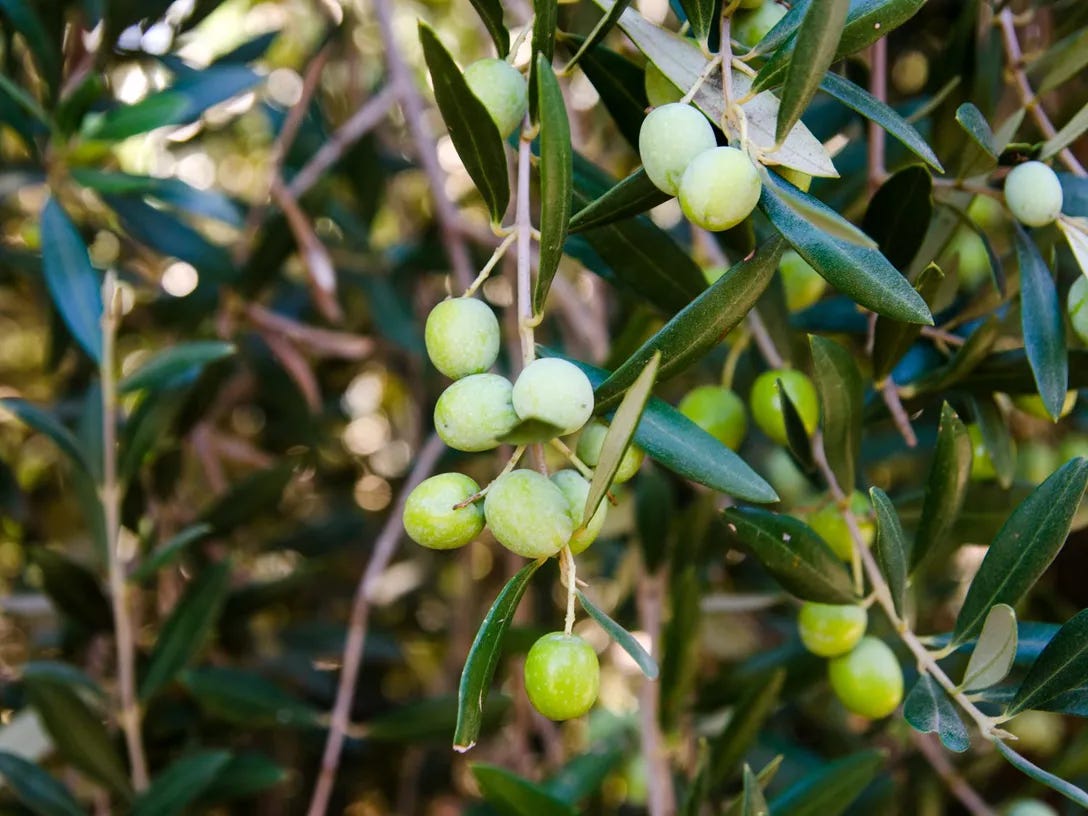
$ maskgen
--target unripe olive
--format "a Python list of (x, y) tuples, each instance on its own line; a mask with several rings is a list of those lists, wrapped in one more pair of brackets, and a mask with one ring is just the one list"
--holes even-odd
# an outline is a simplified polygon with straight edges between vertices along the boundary
[(1021, 444), (1018, 448), (1016, 468), (1016, 475), (1019, 479), (1032, 484), (1039, 484), (1051, 475), (1063, 462), (1058, 451), (1048, 442), (1037, 442), (1029, 439)]
[[(588, 423), (582, 430), (578, 440), (576, 452), (578, 458), (588, 466), (595, 468), (598, 463), (605, 436), (609, 427), (597, 420)], [(630, 443), (624, 453), (612, 482), (619, 484), (630, 480), (638, 471), (644, 458), (644, 451), (634, 443)]]
[(574, 364), (560, 358), (541, 358), (533, 361), (520, 373), (513, 387), (512, 397), (514, 410), (521, 420), (537, 420), (559, 427), (561, 435), (571, 434), (580, 429), (591, 417), (594, 403), (593, 388), (587, 376)]
[(478, 502), (455, 509), (456, 505), (479, 492), (479, 485), (468, 476), (458, 473), (445, 473), (428, 478), (411, 491), (406, 501), (402, 517), (406, 533), (415, 542), (425, 547), (441, 550), (454, 549), (469, 543), (482, 531), (484, 524), (484, 511)]
[(990, 275), (991, 269), (989, 256), (982, 238), (974, 231), (961, 225), (956, 231), (942, 258), (948, 265), (954, 260), (956, 272), (961, 289), (968, 292), (975, 291)]
[[(853, 551), (853, 538), (843, 513), (835, 502), (829, 502), (809, 515), (807, 521), (809, 525), (831, 548), (841, 560), (847, 561), (851, 560)], [(851, 494), (849, 502), (851, 511), (857, 522), (862, 541), (867, 547), (871, 545), (875, 535), (875, 526), (872, 516), (871, 504), (865, 494), (855, 490)]]
[(496, 540), (508, 549), (527, 558), (550, 557), (560, 551), (568, 542), (574, 529), (567, 499), (559, 487), (540, 473), (526, 469), (517, 469), (501, 476), (489, 487), (484, 503), (485, 520)]
[(1057, 753), (1064, 747), (1066, 734), (1065, 719), (1060, 715), (1049, 711), (1028, 710), (1017, 715), (1002, 726), (1017, 738), (1017, 747), (1019, 751), (1038, 756), (1048, 757)]
[[(1049, 415), (1041, 397), (1037, 394), (1025, 394), (1017, 396), (1012, 400), (1018, 409), (1040, 419), (1054, 422), (1058, 421)], [(1077, 399), (1077, 394), (1076, 390), (1070, 390), (1065, 395), (1058, 419), (1064, 418), (1070, 414), (1075, 406)]]
[(916, 50), (907, 50), (896, 60), (892, 68), (892, 82), (896, 89), (901, 93), (909, 95), (920, 92), (925, 86), (928, 79), (929, 62), (925, 54)]
[(814, 433), (819, 423), (819, 407), (817, 391), (811, 381), (804, 373), (791, 369), (766, 371), (754, 381), (749, 400), (753, 418), (766, 435), (779, 444), (787, 444), (787, 435), (781, 399), (777, 382), (781, 381), (790, 399), (797, 411), (808, 434)]
[(532, 705), (547, 718), (558, 721), (573, 719), (586, 714), (596, 701), (599, 689), (599, 663), (593, 648), (579, 636), (555, 632), (539, 638), (529, 650), (524, 667), (525, 689)]
[(441, 373), (453, 379), (484, 372), (494, 364), (500, 348), (500, 330), (497, 318), (491, 308), (481, 300), (470, 298), (451, 298), (437, 304), (428, 316), (425, 327), (425, 344), (430, 360)]
[(580, 554), (595, 541), (606, 519), (608, 502), (603, 500), (584, 530), (579, 531), (589, 492), (590, 483), (574, 469), (564, 469), (553, 474), (550, 479), (560, 490), (566, 500), (568, 512), (575, 532), (568, 543), (573, 554)]
[(712, 127), (704, 115), (693, 107), (677, 103), (672, 103), (656, 108), (648, 114), (641, 125), (639, 137), (639, 151), (645, 172), (656, 187), (670, 195), (677, 195), (684, 172), (695, 157), (715, 147), (716, 139)]
[(698, 426), (732, 450), (738, 450), (747, 432), (747, 413), (743, 402), (739, 396), (731, 390), (720, 386), (705, 385), (697, 387), (687, 394), (679, 403), (678, 410)]
[(1029, 161), (1016, 166), (1011, 170), (1006, 178), (1004, 191), (1006, 204), (1016, 219), (1027, 226), (1040, 227), (1052, 223), (1060, 214), (1063, 202), (1063, 191), (1058, 177), (1049, 166), (1037, 161)]
[(783, 254), (779, 264), (779, 270), (783, 285), (787, 307), (791, 311), (800, 311), (816, 303), (823, 295), (827, 287), (827, 283), (822, 276), (799, 255), (794, 250), (787, 250)]
[(678, 102), (683, 96), (682, 91), (674, 85), (654, 63), (648, 61), (645, 68), (644, 83), (647, 98), (651, 106), (657, 108), (672, 103)]
[(750, 11), (739, 12), (734, 15), (731, 28), (732, 36), (745, 46), (753, 47), (786, 15), (786, 8), (776, 2), (764, 2)]
[(833, 658), (829, 662), (829, 676), (832, 689), (847, 709), (857, 714), (874, 719), (888, 716), (897, 708), (903, 697), (903, 677), (902, 670), (894, 653), (883, 641), (871, 636), (865, 636), (850, 653)]
[(518, 70), (502, 59), (486, 58), (473, 63), (463, 73), (471, 92), (482, 102), (504, 138), (508, 137), (520, 124), (526, 112), (528, 99), (526, 80)]
[(1059, 816), (1058, 812), (1048, 804), (1040, 800), (1034, 799), (1017, 799), (1001, 810), (1002, 816)]
[(1071, 433), (1064, 438), (1061, 443), (1059, 449), (1060, 460), (1063, 462), (1080, 457), (1084, 457), (1088, 458), (1088, 435), (1080, 433)]
[(682, 211), (689, 220), (707, 230), (718, 231), (729, 229), (743, 221), (753, 211), (760, 197), (762, 182), (756, 169), (747, 154), (734, 147), (715, 147), (697, 155), (688, 165), (681, 178), (678, 196)]
[(841, 605), (807, 602), (802, 605), (798, 620), (799, 633), (803, 644), (808, 651), (822, 657), (834, 657), (850, 651), (856, 646), (863, 636), (867, 627), (867, 609), (858, 605)]
[(987, 195), (977, 195), (972, 200), (966, 211), (969, 218), (983, 230), (992, 230), (1004, 226), (1007, 221), (1006, 213), (999, 203), (994, 197)]
[(1069, 290), (1067, 298), (1067, 311), (1074, 332), (1082, 342), (1088, 344), (1088, 277), (1079, 276)]
[(468, 452), (488, 450), (498, 446), (498, 438), (510, 432), (520, 422), (512, 404), (512, 386), (506, 378), (493, 374), (485, 373), (470, 375), (454, 382), (440, 396), (434, 409), (434, 422), (437, 433), (450, 448)]
[(982, 435), (980, 427), (974, 423), (970, 423), (967, 428), (972, 448), (972, 462), (970, 476), (973, 481), (987, 481), (996, 479), (997, 475), (993, 459)]

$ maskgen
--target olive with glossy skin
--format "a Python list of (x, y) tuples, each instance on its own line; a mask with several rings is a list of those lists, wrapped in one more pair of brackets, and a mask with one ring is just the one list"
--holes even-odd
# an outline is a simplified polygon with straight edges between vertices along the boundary
[(1082, 275), (1078, 277), (1070, 289), (1067, 296), (1067, 311), (1074, 333), (1083, 343), (1088, 344), (1088, 279)]
[(580, 637), (554, 632), (541, 637), (529, 650), (524, 667), (525, 690), (532, 704), (542, 715), (552, 720), (562, 721), (580, 717), (591, 709), (598, 696), (600, 679), (599, 663), (593, 648)]
[[(850, 561), (853, 553), (853, 538), (844, 516), (837, 504), (832, 500), (808, 516), (807, 523), (831, 548), (842, 561)], [(866, 496), (859, 491), (853, 491), (850, 498), (850, 509), (857, 521), (862, 540), (866, 547), (870, 547), (875, 536), (875, 526), (872, 516), (871, 504)]]
[(587, 376), (574, 364), (558, 358), (542, 358), (533, 361), (519, 375), (513, 386), (512, 398), (514, 410), (521, 420), (538, 420), (560, 428), (560, 436), (574, 433), (584, 426), (592, 414), (594, 402), (593, 388)]
[(434, 422), (437, 433), (449, 447), (466, 452), (475, 452), (493, 449), (499, 445), (498, 438), (510, 432), (520, 422), (512, 403), (512, 384), (502, 376), (484, 373), (471, 375), (455, 381), (440, 396), (434, 409)]
[(680, 401), (678, 409), (682, 414), (730, 449), (738, 450), (747, 432), (747, 413), (742, 399), (732, 390), (719, 386), (706, 385), (695, 388)]
[(654, 63), (648, 61), (645, 68), (644, 81), (645, 92), (650, 105), (655, 108), (679, 101), (683, 95), (682, 91), (674, 85)]
[(557, 485), (538, 472), (526, 469), (517, 469), (501, 476), (489, 487), (484, 503), (484, 514), (487, 525), (500, 544), (521, 556), (534, 559), (553, 556), (566, 546), (574, 530), (567, 498)]
[(1069, 415), (1075, 406), (1077, 399), (1077, 391), (1071, 390), (1066, 393), (1058, 418), (1054, 419), (1049, 415), (1041, 397), (1036, 394), (1020, 395), (1014, 398), (1013, 402), (1018, 409), (1030, 415), (1043, 420), (1055, 422)]
[[(580, 460), (591, 468), (595, 468), (598, 464), (603, 443), (609, 427), (597, 419), (588, 423), (582, 430), (577, 443), (576, 454)], [(644, 459), (644, 451), (634, 443), (630, 443), (624, 452), (613, 480), (616, 484), (623, 483), (631, 479), (638, 471)]]
[(464, 71), (464, 77), (471, 91), (482, 102), (504, 138), (508, 137), (520, 124), (527, 110), (528, 98), (527, 83), (522, 74), (503, 59), (487, 58), (473, 63)]
[(781, 381), (791, 401), (799, 414), (806, 432), (811, 435), (816, 430), (819, 420), (819, 405), (817, 392), (812, 382), (804, 373), (791, 369), (766, 371), (754, 381), (749, 400), (752, 415), (756, 423), (770, 439), (780, 444), (787, 444), (787, 435), (781, 399), (777, 382)]
[(643, 121), (639, 135), (639, 151), (644, 169), (654, 185), (667, 194), (674, 196), (678, 194), (682, 178), (687, 168), (696, 157), (716, 146), (716, 139), (712, 127), (704, 115), (692, 106), (676, 103), (670, 103), (654, 109)]
[(485, 372), (494, 364), (500, 348), (500, 330), (497, 318), (491, 308), (481, 300), (470, 298), (451, 298), (436, 305), (429, 314), (425, 326), (425, 344), (429, 358), (434, 366), (443, 374), (452, 379)]
[(830, 659), (829, 664), (829, 677), (833, 691), (847, 709), (857, 714), (873, 719), (886, 717), (894, 711), (902, 700), (904, 681), (901, 667), (894, 653), (883, 641), (871, 636), (866, 636), (849, 653)]
[(822, 657), (833, 657), (847, 653), (855, 647), (864, 635), (867, 627), (867, 610), (862, 606), (850, 604), (843, 605), (807, 602), (802, 605), (798, 619), (799, 634), (803, 644), (808, 651)]
[(1018, 165), (1011, 170), (1005, 180), (1004, 192), (1006, 204), (1016, 219), (1027, 226), (1034, 227), (1041, 227), (1051, 223), (1057, 218), (1061, 211), (1063, 203), (1063, 191), (1058, 177), (1049, 166), (1037, 161), (1029, 161)]
[(776, 2), (769, 1), (761, 4), (753, 10), (739, 12), (734, 15), (731, 30), (733, 37), (742, 44), (751, 48), (764, 38), (769, 31), (788, 13), (785, 7)]
[(568, 543), (573, 554), (579, 554), (589, 547), (596, 539), (606, 519), (608, 504), (607, 500), (602, 501), (584, 530), (579, 530), (589, 492), (590, 484), (581, 474), (572, 469), (564, 469), (553, 474), (550, 479), (560, 490), (567, 502), (567, 507), (574, 531)]
[(430, 549), (445, 550), (458, 548), (467, 544), (477, 537), (484, 527), (484, 514), (482, 506), (477, 502), (455, 509), (455, 506), (479, 492), (479, 485), (468, 476), (458, 473), (445, 473), (428, 478), (411, 491), (406, 501), (402, 517), (406, 533), (415, 542)]
[(760, 197), (762, 183), (756, 168), (747, 154), (734, 147), (716, 147), (698, 154), (688, 165), (681, 178), (678, 195), (681, 208), (687, 218), (697, 225), (711, 231), (727, 230), (742, 222), (754, 209)]
[(787, 307), (791, 311), (800, 311), (818, 302), (826, 290), (827, 284), (823, 277), (798, 254), (792, 250), (786, 250), (779, 263), (779, 271), (783, 285)]

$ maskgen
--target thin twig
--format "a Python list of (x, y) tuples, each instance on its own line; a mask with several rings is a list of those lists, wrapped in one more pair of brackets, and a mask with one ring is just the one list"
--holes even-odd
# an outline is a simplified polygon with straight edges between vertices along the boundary
[(752, 337), (768, 365), (775, 370), (784, 367), (784, 362), (756, 308), (752, 308), (749, 312), (747, 317), (748, 327)]
[[(998, 15), (998, 21), (1000, 26), (1009, 69), (1012, 73), (1021, 102), (1033, 118), (1042, 134), (1049, 140), (1055, 136), (1057, 131), (1031, 86), (1023, 67), (1023, 56), (1017, 35), (1013, 13), (1010, 7), (1006, 6)], [(1088, 173), (1069, 148), (1064, 148), (1057, 155), (1071, 172), (1078, 176), (1085, 177)]]
[(887, 377), (879, 388), (882, 397), (896, 426), (908, 447), (917, 447), (917, 438), (908, 415), (905, 410), (900, 399), (897, 386), (892, 377)]
[(117, 471), (117, 447), (116, 426), (117, 392), (114, 368), (115, 346), (120, 306), (115, 271), (108, 270), (103, 287), (104, 307), (101, 322), (102, 347), (99, 367), (102, 414), (103, 464), (99, 495), (104, 517), (110, 592), (116, 640), (118, 681), (120, 702), (119, 723), (124, 735), (131, 768), (132, 784), (137, 792), (146, 789), (149, 780), (146, 756), (142, 738), (140, 709), (136, 694), (135, 647), (132, 621), (119, 541), (121, 526), (120, 510), (121, 494)]
[(409, 492), (431, 473), (445, 449), (444, 443), (433, 433), (421, 449), (384, 526), (375, 541), (369, 562), (357, 585), (349, 620), (349, 627), (342, 660), (341, 671), (320, 770), (308, 810), (308, 816), (322, 816), (326, 813), (334, 784), (344, 739), (349, 726), (351, 709), (360, 672), (367, 631), (371, 595), (394, 554), (403, 530), (401, 517)]
[(260, 329), (277, 333), (317, 355), (352, 360), (362, 359), (370, 355), (374, 348), (374, 342), (371, 338), (346, 332), (315, 327), (294, 320), (284, 315), (270, 310), (256, 303), (247, 303), (243, 308), (247, 317)]
[(950, 346), (962, 346), (966, 342), (965, 338), (959, 336), (932, 326), (923, 326), (920, 333), (923, 336)]
[[(874, 193), (882, 182), (886, 174), (885, 165), (885, 136), (883, 127), (871, 120), (868, 125), (868, 184), (870, 194)], [(887, 90), (887, 39), (881, 37), (870, 48), (870, 92), (879, 102), (886, 102)]]
[[(646, 768), (647, 794), (647, 805), (650, 816), (672, 816), (675, 812), (675, 797), (671, 774), (665, 752), (659, 721), (659, 684), (643, 677), (639, 695), (641, 749)], [(640, 626), (651, 638), (651, 652), (655, 660), (660, 658), (664, 575), (645, 573), (639, 580), (636, 597)]]
[(343, 320), (343, 312), (336, 298), (337, 281), (334, 266), (327, 250), (317, 235), (301, 207), (277, 175), (272, 179), (271, 196), (284, 213), (308, 273), (314, 302), (324, 317), (331, 322), (338, 323)]
[(515, 219), (516, 240), (517, 308), (523, 367), (527, 366), (535, 359), (534, 328), (531, 283), (531, 228), (529, 204), (531, 139), (526, 137), (527, 119), (519, 143)]
[(917, 733), (912, 728), (909, 732), (911, 740), (919, 752), (923, 756), (945, 784), (948, 789), (973, 816), (996, 816), (996, 813), (974, 788), (967, 782), (951, 764), (933, 735)]

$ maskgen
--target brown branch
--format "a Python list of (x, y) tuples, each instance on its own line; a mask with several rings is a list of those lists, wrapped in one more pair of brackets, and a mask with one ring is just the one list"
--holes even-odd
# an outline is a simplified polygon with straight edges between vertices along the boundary
[[(646, 768), (648, 795), (648, 811), (651, 816), (672, 816), (676, 809), (672, 778), (665, 752), (659, 721), (659, 684), (643, 677), (639, 695), (639, 705), (641, 721), (641, 749)], [(660, 659), (664, 575), (646, 573), (639, 580), (636, 599), (641, 629), (649, 634), (652, 644), (651, 651), (655, 659)]]
[(989, 805), (959, 773), (948, 760), (934, 736), (921, 734), (911, 729), (909, 732), (911, 740), (919, 752), (923, 756), (945, 784), (948, 789), (973, 816), (996, 816), (996, 812)]
[(401, 517), (409, 492), (431, 473), (445, 449), (444, 444), (436, 434), (432, 434), (420, 450), (395, 504), (391, 507), (385, 524), (375, 541), (369, 561), (357, 585), (349, 620), (349, 628), (343, 654), (341, 671), (320, 770), (307, 813), (311, 816), (322, 816), (326, 813), (334, 784), (343, 744), (349, 725), (352, 704), (360, 672), (367, 631), (370, 605), (372, 593), (394, 554), (403, 530)]
[(878, 388), (893, 421), (908, 447), (917, 447), (917, 437), (913, 430), (910, 419), (901, 402), (897, 386), (892, 378), (888, 376)]
[(336, 272), (328, 252), (318, 237), (297, 201), (289, 192), (277, 173), (272, 182), (271, 195), (284, 213), (308, 272), (314, 302), (321, 314), (330, 322), (339, 323), (343, 318), (343, 313), (336, 298)]
[(315, 327), (302, 323), (253, 303), (248, 303), (243, 308), (244, 312), (258, 329), (279, 334), (317, 355), (352, 360), (363, 359), (373, 353), (374, 343), (371, 338), (346, 332), (332, 330)]
[[(885, 135), (882, 126), (871, 120), (868, 124), (868, 184), (870, 195), (875, 192), (883, 181), (886, 174), (885, 163)], [(870, 92), (879, 102), (886, 102), (887, 92), (887, 38), (879, 38), (870, 48)]]

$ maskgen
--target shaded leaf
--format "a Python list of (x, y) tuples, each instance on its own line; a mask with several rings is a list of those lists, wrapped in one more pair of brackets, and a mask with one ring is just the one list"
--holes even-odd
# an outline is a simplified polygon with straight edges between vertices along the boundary
[(775, 135), (777, 140), (782, 140), (790, 131), (807, 108), (834, 59), (850, 5), (850, 0), (825, 0), (809, 4), (795, 38), (792, 56), (786, 71), (785, 81), (780, 94), (781, 103), (777, 116)]
[(61, 57), (54, 43), (49, 37), (35, 8), (36, 3), (23, 0), (0, 0), (0, 16), (10, 23), (12, 29), (20, 34), (28, 47), (47, 86), (56, 93), (61, 77)]
[(482, 763), (472, 763), (470, 767), (485, 799), (505, 816), (524, 816), (530, 814), (545, 816), (574, 816), (577, 812), (572, 806), (548, 794), (541, 786), (522, 778), (500, 766)]
[(1068, 246), (1082, 273), (1088, 278), (1088, 232), (1080, 228), (1076, 222), (1060, 219), (1057, 222), (1057, 226), (1066, 239)]
[[(643, 70), (631, 60), (603, 46), (598, 46), (583, 55), (580, 66), (598, 94), (602, 103), (622, 136), (634, 150), (638, 150), (639, 132), (649, 104), (644, 87)], [(579, 38), (570, 37), (570, 42), (581, 43)]]
[(885, 758), (883, 753), (876, 751), (863, 751), (827, 764), (801, 778), (769, 803), (771, 812), (777, 816), (838, 816), (845, 811), (875, 777)]
[(679, 0), (680, 4), (689, 23), (691, 32), (696, 40), (702, 43), (706, 43), (709, 34), (716, 21), (714, 0)]
[(770, 812), (768, 804), (758, 781), (748, 764), (743, 766), (743, 783), (741, 816), (769, 816)]
[(1020, 272), (1021, 300), (1021, 320), (1025, 349), (1034, 374), (1039, 394), (1049, 414), (1056, 421), (1060, 416), (1068, 385), (1068, 373), (1063, 313), (1051, 273), (1031, 238), (1018, 224), (1014, 226), (1014, 240)]
[(764, 724), (778, 703), (787, 672), (782, 668), (778, 668), (767, 677), (761, 677), (755, 682), (751, 683), (733, 707), (733, 712), (723, 732), (711, 742), (707, 778), (708, 786), (713, 789), (728, 781), (730, 777), (751, 748)]
[(154, 576), (160, 569), (173, 563), (192, 545), (210, 536), (214, 530), (211, 525), (204, 523), (198, 523), (183, 529), (166, 542), (151, 552), (147, 554), (130, 576), (130, 580), (138, 582), (146, 580)]
[(124, 196), (147, 196), (171, 207), (190, 214), (213, 219), (238, 227), (243, 226), (243, 218), (237, 205), (220, 191), (198, 189), (177, 178), (170, 177), (164, 178), (134, 175), (85, 167), (71, 168), (72, 178), (82, 185), (105, 195)]
[(900, 615), (904, 614), (907, 571), (908, 547), (905, 535), (892, 502), (880, 488), (874, 487), (869, 490), (870, 499), (875, 511), (876, 521), (876, 536), (874, 550), (877, 562), (886, 581), (896, 610)]
[(286, 461), (267, 469), (254, 472), (239, 482), (227, 493), (218, 498), (213, 505), (201, 514), (200, 520), (212, 526), (217, 534), (224, 534), (245, 523), (259, 513), (274, 513), (284, 490), (293, 473), (293, 463)]
[[(411, 743), (437, 741), (448, 743), (449, 735), (456, 727), (458, 707), (457, 695), (443, 695), (401, 705), (370, 720), (365, 727), (365, 735), (367, 739), (385, 742), (396, 742)], [(492, 694), (485, 701), (481, 717), (481, 730), (489, 730), (502, 724), (503, 718), (510, 706), (510, 699), (500, 694)]]
[(961, 685), (964, 690), (971, 691), (982, 689), (999, 683), (1008, 673), (1013, 664), (1017, 650), (1017, 622), (1014, 610), (1006, 604), (997, 604), (989, 611), (970, 659)]
[(809, 340), (814, 369), (815, 381), (820, 399), (825, 451), (828, 462), (841, 488), (848, 493), (853, 490), (855, 483), (855, 464), (860, 453), (861, 444), (864, 385), (856, 364), (850, 352), (835, 342), (816, 335), (810, 335)]
[(966, 133), (969, 138), (965, 143), (959, 173), (959, 177), (970, 177), (986, 173), (997, 166), (1000, 146), (995, 145), (994, 135), (988, 123), (976, 106), (969, 102), (964, 102), (957, 110), (955, 116), (956, 121)]
[(34, 430), (47, 436), (89, 481), (94, 468), (78, 439), (51, 413), (31, 403), (19, 398), (1, 398), (0, 405), (12, 413), (21, 421)]
[(540, 224), (539, 257), (533, 297), (533, 308), (536, 313), (541, 312), (562, 255), (572, 208), (573, 184), (572, 152), (569, 125), (563, 95), (551, 66), (541, 53), (538, 57), (537, 74), (540, 123)]
[(651, 680), (655, 680), (659, 673), (659, 667), (654, 659), (634, 636), (588, 599), (583, 592), (578, 590), (578, 598), (584, 610), (602, 627), (612, 640), (618, 644), (634, 661), (646, 677)]
[(1081, 137), (1088, 128), (1088, 104), (1084, 104), (1066, 123), (1056, 134), (1045, 142), (1039, 155), (1039, 160), (1046, 160), (1057, 154)]
[(19, 802), (37, 816), (84, 816), (85, 812), (69, 792), (66, 787), (37, 765), (18, 755), (0, 750), (0, 776), (5, 780)]
[(103, 309), (100, 276), (91, 264), (87, 249), (77, 229), (56, 199), (50, 197), (43, 207), (40, 224), (42, 243), (42, 267), (46, 283), (53, 301), (73, 337), (95, 362), (100, 361), (102, 351), (101, 324)]
[(254, 728), (313, 727), (320, 721), (321, 713), (280, 688), (259, 674), (249, 671), (217, 666), (208, 666), (183, 671), (179, 677), (180, 681), (196, 699), (204, 710), (212, 716), (224, 721)]
[(1015, 472), (1016, 462), (1015, 444), (1001, 411), (991, 397), (980, 397), (972, 401), (973, 411), (986, 450), (989, 454), (999, 485), (1007, 489), (1011, 486)]
[(203, 793), (227, 766), (232, 756), (228, 751), (202, 751), (177, 760), (153, 779), (150, 787), (135, 799), (131, 812), (132, 816), (174, 816), (181, 813)]
[(771, 184), (789, 207), (806, 220), (812, 228), (826, 233), (829, 238), (838, 239), (846, 243), (872, 249), (877, 248), (877, 242), (847, 219), (815, 197), (797, 187), (778, 173), (769, 173), (764, 170), (761, 174), (765, 184)]
[(540, 786), (554, 798), (572, 805), (598, 790), (607, 777), (623, 758), (622, 751), (597, 751), (576, 755)]
[(906, 269), (922, 243), (932, 215), (932, 179), (928, 170), (919, 165), (911, 165), (892, 175), (878, 190), (871, 200), (863, 222), (864, 230), (877, 241), (880, 250), (893, 266), (901, 270)]
[(573, 233), (597, 226), (603, 226), (633, 216), (641, 214), (672, 198), (657, 188), (650, 180), (644, 169), (640, 168), (610, 188), (600, 196), (584, 206), (570, 218), (569, 231)]
[(204, 787), (201, 797), (202, 802), (217, 802), (250, 797), (263, 792), (287, 780), (288, 772), (262, 754), (254, 752), (249, 752), (232, 756), (211, 782)]
[(541, 56), (544, 60), (544, 64), (550, 66), (554, 55), (555, 38), (558, 27), (558, 0), (533, 0), (533, 18), (531, 40), (531, 51), (529, 85), (529, 112), (532, 122), (537, 123), (539, 119), (539, 103), (537, 91), (539, 86), (538, 76)]
[(904, 719), (916, 730), (922, 733), (936, 733), (944, 746), (952, 751), (960, 753), (967, 751), (970, 747), (970, 740), (967, 730), (952, 701), (938, 684), (928, 674), (922, 673), (905, 700), (903, 710)]
[[(881, 383), (890, 375), (892, 370), (913, 344), (921, 332), (921, 324), (909, 323), (878, 316), (874, 332), (874, 340), (872, 356), (874, 382)], [(944, 275), (936, 264), (930, 264), (920, 274), (915, 284), (915, 289), (932, 310)]]
[(41, 571), (43, 588), (55, 607), (74, 623), (94, 631), (110, 631), (114, 623), (111, 608), (96, 577), (85, 567), (50, 549), (36, 546), (28, 551), (29, 558)]
[(509, 33), (504, 23), (504, 12), (501, 0), (469, 0), (472, 4), (496, 46), (499, 57), (505, 58), (510, 50), (510, 40)]
[(909, 398), (917, 394), (941, 392), (962, 380), (987, 358), (1000, 332), (1000, 319), (995, 315), (991, 315), (988, 319), (981, 323), (955, 352), (945, 365), (929, 372), (920, 379), (902, 388), (901, 392), (904, 397)]
[(1082, 610), (1063, 625), (1050, 641), (1029, 670), (1006, 711), (1007, 716), (1026, 710), (1042, 708), (1062, 694), (1084, 684), (1088, 671), (1088, 610)]
[(1063, 779), (1040, 768), (1015, 751), (1003, 741), (999, 739), (992, 740), (999, 753), (1016, 768), (1029, 777), (1059, 793), (1084, 808), (1088, 808), (1088, 793)]
[(791, 396), (784, 386), (782, 379), (776, 379), (774, 387), (782, 412), (787, 446), (788, 450), (802, 470), (808, 473), (814, 472), (816, 468), (812, 441), (800, 413)]
[(194, 341), (176, 345), (154, 354), (136, 370), (118, 383), (119, 393), (129, 393), (140, 390), (155, 390), (174, 387), (193, 381), (207, 365), (236, 353), (236, 348), (233, 343), (218, 341)]

